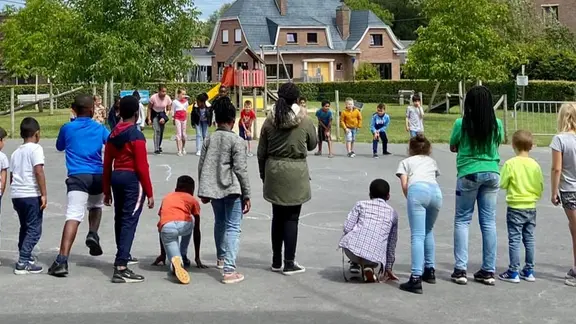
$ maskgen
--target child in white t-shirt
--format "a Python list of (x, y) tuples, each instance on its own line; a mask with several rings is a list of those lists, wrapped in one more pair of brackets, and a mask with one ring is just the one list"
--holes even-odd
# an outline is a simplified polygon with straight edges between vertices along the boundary
[(14, 208), (18, 215), (20, 223), (20, 233), (18, 245), (19, 251), (19, 259), (15, 266), (14, 273), (18, 275), (29, 274), (38, 274), (42, 272), (43, 268), (35, 263), (32, 252), (41, 237), (43, 212), (47, 204), (47, 198), (46, 181), (44, 171), (44, 156), (43, 149), (38, 143), (40, 139), (40, 125), (33, 117), (27, 117), (22, 120), (20, 127), (20, 134), (24, 141), (22, 145), (12, 153), (10, 164), (11, 195)]
[(410, 139), (409, 146), (409, 153), (410, 157), (400, 162), (396, 175), (400, 178), (403, 192), (407, 199), (407, 209), (411, 235), (411, 276), (409, 281), (400, 285), (400, 289), (409, 292), (422, 294), (422, 281), (432, 284), (436, 283), (435, 270), (435, 248), (433, 228), (442, 204), (442, 192), (436, 179), (439, 175), (439, 170), (436, 162), (431, 156), (431, 143), (420, 132)]
[(1, 150), (4, 148), (5, 143), (5, 139), (7, 136), (7, 131), (0, 127), (0, 207), (1, 205), (1, 200), (4, 195), (7, 182), (7, 172), (10, 166), (8, 158)]

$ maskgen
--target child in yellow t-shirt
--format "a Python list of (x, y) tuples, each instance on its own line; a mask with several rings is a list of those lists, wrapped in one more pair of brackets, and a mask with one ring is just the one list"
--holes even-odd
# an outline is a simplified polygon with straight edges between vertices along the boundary
[(362, 125), (362, 115), (360, 110), (354, 108), (354, 100), (351, 98), (347, 98), (345, 104), (346, 102), (346, 110), (341, 113), (340, 120), (340, 125), (344, 130), (346, 134), (346, 146), (347, 152), (348, 157), (353, 158), (356, 156), (354, 152), (354, 144), (356, 140), (356, 136), (358, 131)]
[[(502, 168), (500, 176), (500, 188), (507, 190), (506, 200), (508, 205), (507, 212), (507, 221), (510, 265), (508, 270), (498, 276), (499, 279), (508, 282), (519, 283), (521, 279), (531, 282), (535, 281), (534, 272), (534, 232), (536, 225), (536, 203), (541, 197), (543, 190), (543, 176), (541, 168), (537, 162), (528, 155), (533, 146), (533, 138), (531, 132), (520, 130), (513, 135), (513, 147), (517, 156), (508, 160)], [(523, 242), (525, 249), (525, 265), (523, 269), (520, 268), (520, 242)]]

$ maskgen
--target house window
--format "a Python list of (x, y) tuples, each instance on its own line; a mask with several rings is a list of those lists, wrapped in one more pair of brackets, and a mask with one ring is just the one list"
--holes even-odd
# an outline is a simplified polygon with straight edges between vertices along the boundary
[(317, 33), (307, 33), (307, 43), (310, 44), (317, 44), (318, 42), (318, 37)]
[(298, 42), (298, 37), (297, 33), (287, 33), (287, 43), (290, 44), (297, 44)]
[[(286, 68), (288, 71), (289, 76), (287, 75), (285, 70), (283, 64), (280, 64), (280, 68), (279, 79), (283, 80), (287, 80), (291, 78), (294, 78), (293, 71), (293, 64), (286, 64)], [(266, 70), (267, 78), (270, 79), (276, 79), (277, 75), (277, 65), (275, 64), (267, 64), (266, 66)]]
[(392, 79), (392, 64), (390, 63), (377, 63), (373, 64), (377, 69), (379, 71), (380, 77), (383, 80), (388, 80)]
[(235, 43), (237, 44), (242, 42), (242, 30), (240, 29), (235, 29)]
[(222, 30), (222, 43), (224, 44), (228, 44), (229, 42), (229, 31), (227, 30)]
[(383, 35), (381, 34), (371, 34), (370, 37), (370, 45), (373, 46), (383, 46)]
[(559, 17), (559, 6), (557, 5), (542, 5), (542, 10), (544, 21), (549, 22), (551, 22), (558, 21)]
[(342, 71), (343, 69), (343, 64), (341, 63), (337, 63), (336, 66), (336, 71)]
[(237, 69), (247, 70), (249, 69), (248, 64), (248, 62), (237, 62)]

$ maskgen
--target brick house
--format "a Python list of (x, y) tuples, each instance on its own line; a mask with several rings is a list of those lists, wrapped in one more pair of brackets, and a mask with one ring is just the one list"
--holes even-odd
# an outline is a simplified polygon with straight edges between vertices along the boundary
[[(220, 76), (229, 57), (240, 47), (247, 46), (257, 53), (263, 53), (266, 61), (268, 79), (275, 79), (278, 73), (281, 80), (291, 78), (298, 81), (328, 81), (353, 80), (355, 68), (362, 62), (368, 62), (374, 64), (380, 72), (382, 79), (400, 79), (400, 69), (401, 61), (406, 52), (404, 45), (397, 39), (390, 27), (383, 22), (372, 12), (351, 10), (339, 0), (237, 0), (222, 16), (215, 28), (211, 41), (207, 50), (214, 55), (212, 62), (212, 76)], [(245, 55), (238, 60), (238, 68), (254, 69), (256, 62)], [(287, 77), (282, 62), (278, 71), (278, 63), (283, 59), (289, 75)], [(279, 60), (278, 49), (283, 57)]]
[(546, 19), (556, 19), (561, 23), (567, 26), (572, 32), (576, 33), (576, 0), (534, 0), (535, 8), (539, 14), (541, 14), (543, 19), (546, 21)]

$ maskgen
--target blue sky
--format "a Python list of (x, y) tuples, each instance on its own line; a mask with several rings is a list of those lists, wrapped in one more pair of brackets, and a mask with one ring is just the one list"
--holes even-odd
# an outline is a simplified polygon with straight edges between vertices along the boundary
[[(217, 10), (225, 3), (231, 3), (235, 0), (195, 0), (195, 4), (199, 9), (202, 13), (201, 19), (206, 20), (213, 12)], [(19, 4), (23, 4), (25, 0), (0, 0), (0, 7), (3, 7), (5, 5), (14, 5), (19, 6)]]
[(220, 8), (223, 4), (227, 3), (231, 3), (235, 0), (195, 0), (195, 4), (199, 9), (202, 13), (201, 19), (206, 20), (212, 13)]

